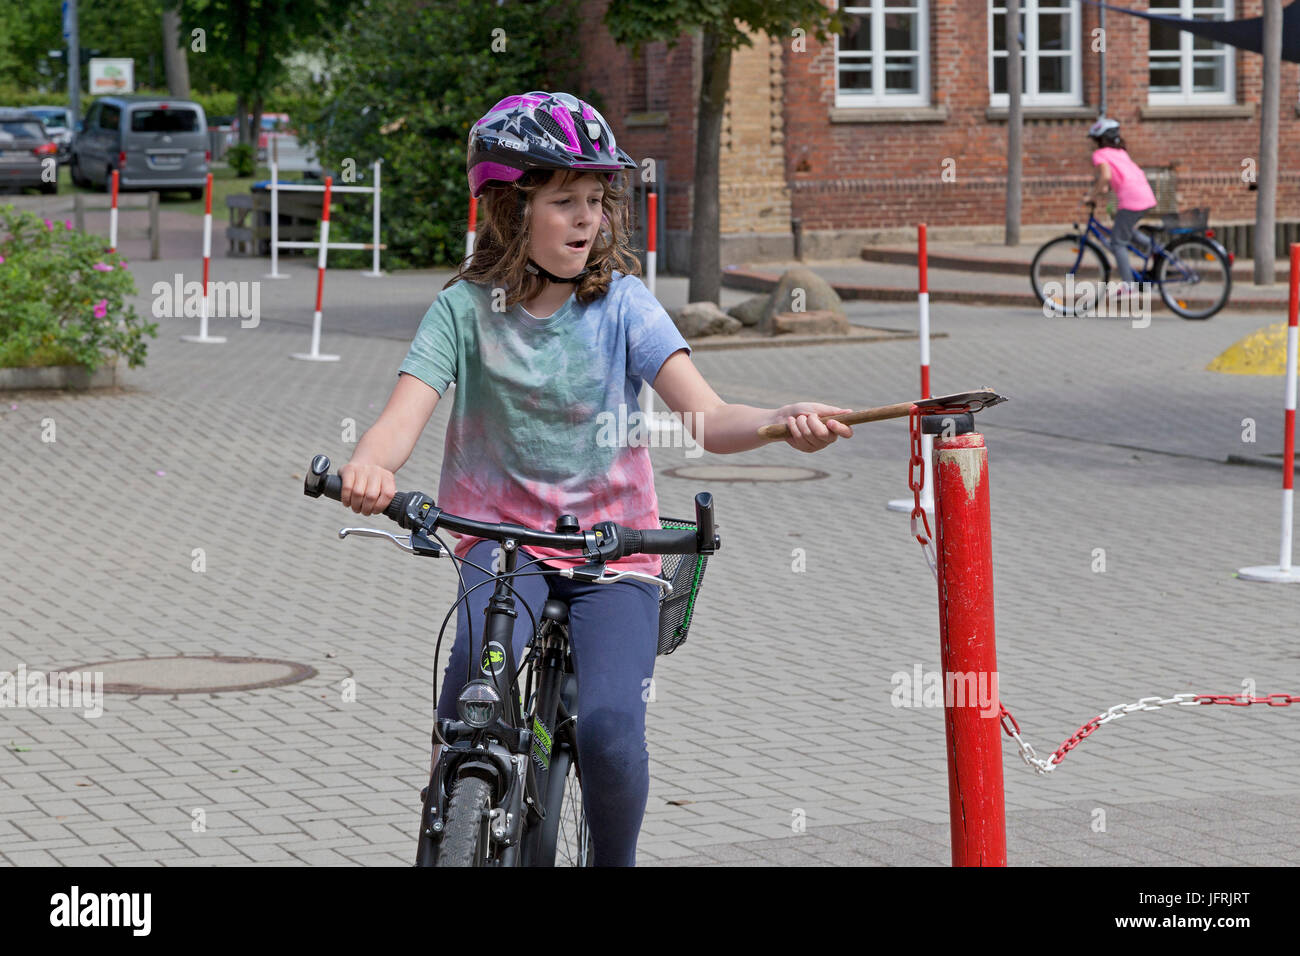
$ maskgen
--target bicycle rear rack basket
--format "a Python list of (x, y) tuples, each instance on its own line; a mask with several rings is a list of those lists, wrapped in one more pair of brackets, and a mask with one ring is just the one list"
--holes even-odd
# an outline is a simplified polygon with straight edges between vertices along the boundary
[(1161, 229), (1166, 232), (1185, 231), (1203, 231), (1208, 227), (1209, 207), (1198, 207), (1191, 209), (1162, 215)]
[[(660, 604), (660, 624), (657, 655), (670, 654), (685, 641), (692, 620), (698, 593), (708, 559), (706, 555), (662, 555), (662, 576), (672, 584), (673, 590), (670, 596)], [(661, 527), (665, 529), (682, 530), (695, 530), (697, 526), (693, 521), (668, 518), (660, 518)]]

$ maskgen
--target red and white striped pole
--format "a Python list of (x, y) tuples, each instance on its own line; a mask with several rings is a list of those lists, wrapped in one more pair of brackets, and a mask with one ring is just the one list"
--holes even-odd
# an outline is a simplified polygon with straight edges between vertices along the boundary
[[(918, 295), (920, 355), (920, 389), (922, 398), (931, 398), (930, 379), (930, 350), (927, 233), (927, 225), (921, 222), (918, 226), (918, 253), (919, 287)], [(932, 476), (927, 469), (921, 493), (921, 505), (930, 516), (934, 514), (934, 493)], [(910, 513), (914, 506), (913, 498), (891, 499), (886, 506), (889, 511)], [(930, 460), (933, 447), (933, 436), (924, 433), (922, 437), (922, 452), (926, 462)]]
[(1239, 569), (1237, 574), (1240, 579), (1276, 583), (1300, 583), (1300, 573), (1292, 566), (1293, 550), (1293, 490), (1295, 455), (1295, 415), (1297, 392), (1297, 356), (1298, 322), (1300, 315), (1300, 244), (1292, 243), (1290, 247), (1290, 281), (1285, 394), (1282, 518), (1281, 540), (1279, 564), (1275, 566), (1259, 566)]
[(208, 325), (210, 302), (209, 284), (212, 228), (212, 190), (213, 178), (210, 172), (206, 177), (205, 194), (205, 207), (203, 241), (203, 292), (201, 300), (201, 323), (199, 335), (182, 336), (183, 340), (207, 344), (220, 344), (226, 341), (225, 337), (208, 336)]
[(655, 289), (657, 269), (657, 192), (651, 191), (647, 196), (647, 285), (653, 296)]
[[(645, 283), (652, 296), (655, 294), (657, 269), (657, 214), (658, 200), (657, 191), (649, 191), (646, 196), (647, 206), (647, 218), (646, 276)], [(669, 431), (680, 427), (679, 421), (669, 416), (660, 416), (655, 409), (655, 394), (649, 382), (643, 382), (639, 398), (639, 405), (644, 420), (651, 432)]]
[(116, 253), (118, 229), (118, 204), (119, 182), (119, 170), (112, 170), (111, 184), (110, 227), (110, 253)]
[(1006, 866), (1006, 846), (1000, 710), (995, 643), (990, 511), (987, 451), (982, 433), (940, 435), (932, 458), (936, 504), (936, 548), (942, 667), (945, 695), (945, 732), (948, 756), (952, 866)]
[(324, 191), (318, 261), (318, 278), (312, 332), (311, 349), (310, 353), (294, 353), (290, 356), (296, 359), (318, 361), (339, 361), (339, 355), (319, 353), (322, 312), (323, 285), (325, 275), (329, 233), (329, 218), (332, 189), (332, 177), (326, 177)]
[(468, 232), (466, 238), (466, 247), (465, 256), (467, 260), (471, 259), (473, 255), (476, 238), (476, 232), (477, 210), (478, 201), (477, 197), (471, 196), (470, 200)]

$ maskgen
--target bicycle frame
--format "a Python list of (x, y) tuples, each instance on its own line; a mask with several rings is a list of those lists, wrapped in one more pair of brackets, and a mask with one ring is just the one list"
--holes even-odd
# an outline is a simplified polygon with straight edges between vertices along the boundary
[[(486, 727), (476, 729), (459, 720), (438, 719), (438, 732), (445, 745), (430, 780), (422, 823), (427, 838), (438, 840), (452, 786), (464, 775), (485, 778), (493, 787), (493, 808), (487, 830), (493, 845), (500, 846), (495, 859), (500, 866), (529, 865), (554, 848), (539, 847), (540, 824), (546, 813), (559, 811), (545, 806), (551, 756), (561, 729), (570, 727), (569, 712), (576, 705), (566, 628), (544, 613), (530, 642), (529, 709), (518, 693), (518, 675), (513, 647), (515, 600), (507, 583), (518, 567), (518, 546), (509, 538), (501, 544), (502, 567), (495, 577), (495, 591), (487, 606), (487, 621), (478, 661), (479, 672), (492, 683), (504, 704), (500, 718)], [(541, 671), (536, 696), (532, 694), (532, 679)], [(577, 740), (566, 740), (576, 759)]]
[[(1188, 271), (1176, 256), (1170, 256), (1165, 248), (1152, 235), (1150, 252), (1144, 252), (1130, 242), (1126, 246), (1128, 251), (1142, 257), (1142, 268), (1134, 273), (1134, 281), (1142, 281), (1143, 276), (1151, 276), (1150, 263), (1157, 259), (1162, 258), (1179, 271), (1181, 278), (1194, 283), (1200, 280), (1199, 274)], [(1094, 237), (1102, 243), (1104, 249), (1110, 251), (1110, 243), (1113, 237), (1113, 231), (1101, 223), (1096, 217), (1094, 212), (1090, 211), (1089, 219), (1083, 233), (1084, 237)], [(1073, 267), (1076, 272), (1083, 258), (1084, 246), (1080, 244), (1079, 252)], [(1181, 233), (1192, 234), (1197, 230), (1174, 230)]]

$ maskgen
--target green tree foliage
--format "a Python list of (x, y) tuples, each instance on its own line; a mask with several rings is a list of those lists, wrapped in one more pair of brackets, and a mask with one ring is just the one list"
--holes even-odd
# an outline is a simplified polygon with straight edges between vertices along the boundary
[[(49, 51), (67, 48), (62, 36), (61, 3), (56, 0), (0, 0), (0, 87), (23, 89), (50, 88), (56, 102), (65, 102), (67, 83), (65, 58), (49, 58)], [(163, 0), (114, 0), (110, 4), (81, 1), (79, 8), (80, 45), (85, 48), (99, 50), (102, 56), (134, 59), (137, 86), (149, 83), (149, 56), (154, 55), (158, 82), (162, 85), (161, 17)], [(87, 72), (82, 70), (83, 90)]]
[(697, 108), (689, 297), (690, 301), (717, 301), (720, 291), (720, 252), (718, 182), (720, 135), (730, 74), (731, 52), (752, 42), (744, 31), (763, 32), (787, 42), (799, 36), (796, 30), (810, 32), (823, 42), (842, 29), (840, 17), (821, 0), (611, 0), (604, 21), (615, 41), (636, 51), (649, 42), (666, 42), (671, 48), (686, 34), (702, 34), (701, 83)]
[[(187, 45), (192, 81), (196, 86), (217, 86), (236, 94), (241, 142), (256, 143), (251, 131), (258, 128), (268, 97), (286, 78), (285, 60), (295, 52), (320, 47), (328, 26), (358, 7), (352, 0), (185, 0), (180, 4), (182, 16), (182, 41)], [(161, 44), (161, 11), (155, 24)], [(200, 38), (194, 30), (203, 30)]]
[[(338, 181), (348, 159), (368, 182), (370, 163), (382, 159), (384, 264), (421, 267), (459, 263), (463, 256), (469, 198), (466, 171), (467, 138), (471, 125), (501, 97), (534, 89), (563, 89), (603, 106), (590, 92), (571, 88), (570, 82), (582, 47), (574, 0), (540, 0), (532, 3), (508, 2), (500, 6), (483, 0), (431, 0), (415, 8), (405, 0), (369, 0), (352, 10), (328, 43), (326, 53), (330, 78), (326, 88), (303, 89), (288, 109), (299, 134), (317, 145), (322, 167)], [(351, 241), (370, 241), (369, 216), (341, 217), (337, 227)]]

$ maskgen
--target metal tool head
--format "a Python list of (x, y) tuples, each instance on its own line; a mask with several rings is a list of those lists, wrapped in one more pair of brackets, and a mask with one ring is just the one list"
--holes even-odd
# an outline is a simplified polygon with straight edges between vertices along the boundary
[(979, 390), (932, 397), (920, 400), (915, 403), (921, 411), (935, 409), (939, 410), (968, 409), (972, 412), (977, 412), (989, 407), (1006, 401), (1007, 397), (999, 394), (991, 388), (986, 387)]

